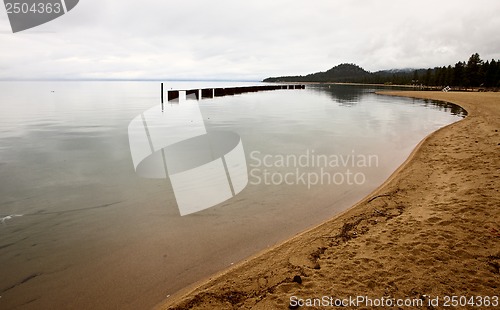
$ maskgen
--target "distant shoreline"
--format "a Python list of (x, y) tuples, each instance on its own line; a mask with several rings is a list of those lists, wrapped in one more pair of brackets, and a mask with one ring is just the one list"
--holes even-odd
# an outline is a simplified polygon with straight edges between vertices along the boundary
[(415, 86), (411, 85), (398, 85), (378, 84), (357, 83), (337, 82), (264, 82), (262, 83), (283, 84), (293, 84), (314, 85), (342, 85), (363, 86), (373, 86), (388, 87), (388, 88), (392, 87), (411, 88), (415, 88)]
[(500, 212), (498, 208), (500, 200), (500, 157), (500, 93), (385, 91), (379, 94), (445, 101), (459, 105), (468, 111), (468, 117), (438, 130), (425, 138), (415, 149), (410, 156), (385, 183), (353, 207), (328, 221), (213, 277), (190, 291), (185, 290), (166, 300), (158, 309), (205, 309), (208, 305), (213, 308), (228, 308), (283, 309), (289, 306), (291, 296), (307, 298), (335, 295), (341, 297), (368, 295), (373, 298), (388, 297), (411, 298), (428, 302), (429, 296), (444, 296), (448, 294), (467, 296), (496, 296), (500, 279), (498, 267), (500, 260)]
[[(404, 84), (375, 84), (365, 83), (343, 82), (265, 82), (263, 83), (290, 84), (317, 85), (341, 85), (364, 86), (370, 86), (385, 87), (389, 88), (393, 87), (406, 88), (411, 89), (417, 91), (441, 91), (443, 87), (437, 86), (420, 86)], [(464, 88), (450, 87), (449, 92), (498, 92), (499, 88), (494, 87), (486, 88), (481, 88), (477, 87), (473, 88)]]

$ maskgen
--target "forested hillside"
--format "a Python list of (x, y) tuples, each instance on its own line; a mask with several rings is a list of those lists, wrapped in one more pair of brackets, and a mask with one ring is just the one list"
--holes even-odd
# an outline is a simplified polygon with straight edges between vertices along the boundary
[(489, 60), (485, 61), (481, 59), (477, 52), (470, 57), (468, 61), (459, 62), (454, 65), (424, 69), (413, 69), (389, 70), (373, 72), (369, 72), (354, 64), (341, 64), (323, 72), (314, 73), (303, 76), (295, 76), (273, 77), (265, 79), (264, 82), (343, 82), (375, 84), (417, 85), (443, 87), (448, 86), (458, 88), (500, 88), (500, 60)]

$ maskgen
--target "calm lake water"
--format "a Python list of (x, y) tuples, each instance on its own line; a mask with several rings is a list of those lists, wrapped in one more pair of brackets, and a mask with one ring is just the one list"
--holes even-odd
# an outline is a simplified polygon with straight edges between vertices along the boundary
[[(317, 224), (348, 208), (376, 188), (402, 163), (419, 141), (432, 132), (463, 117), (462, 111), (455, 106), (417, 100), (375, 95), (372, 88), (349, 86), (308, 86), (303, 90), (277, 90), (193, 101), (198, 106), (206, 131), (230, 131), (240, 135), (249, 175), (246, 187), (234, 197), (209, 209), (181, 217), (170, 179), (144, 179), (136, 173), (132, 160), (128, 131), (130, 122), (146, 110), (161, 112), (159, 82), (0, 82), (0, 268), (0, 309), (143, 309), (152, 307), (180, 289)], [(165, 82), (166, 89), (184, 89), (259, 84), (228, 82)], [(170, 103), (165, 103), (163, 114), (174, 108)]]

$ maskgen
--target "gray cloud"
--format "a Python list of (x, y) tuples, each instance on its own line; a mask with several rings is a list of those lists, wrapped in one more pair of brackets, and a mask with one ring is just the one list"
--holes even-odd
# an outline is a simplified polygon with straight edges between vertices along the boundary
[(143, 79), (210, 78), (259, 79), (273, 75), (304, 74), (327, 69), (342, 62), (354, 62), (369, 70), (412, 67), (429, 67), (452, 64), (460, 60), (465, 60), (474, 52), (479, 52), (483, 59), (500, 58), (500, 38), (496, 33), (500, 26), (496, 13), (500, 11), (500, 2), (495, 0), (457, 1), (346, 0), (336, 1), (270, 1), (256, 0), (248, 2), (222, 0), (204, 1), (180, 1), (148, 0), (140, 1), (82, 0), (77, 7), (63, 17), (28, 31), (12, 34), (5, 11), (0, 9), (0, 78), (139, 78)]

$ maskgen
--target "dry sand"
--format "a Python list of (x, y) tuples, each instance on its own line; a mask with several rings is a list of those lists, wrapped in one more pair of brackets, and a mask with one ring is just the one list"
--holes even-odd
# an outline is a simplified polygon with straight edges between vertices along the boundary
[[(345, 298), (361, 295), (373, 298), (415, 298), (423, 300), (424, 307), (401, 307), (401, 309), (444, 309), (443, 296), (500, 296), (500, 93), (409, 92), (383, 92), (384, 95), (392, 95), (434, 99), (455, 103), (468, 110), (469, 116), (463, 120), (440, 129), (423, 140), (403, 165), (377, 190), (347, 211), (317, 227), (291, 239), (206, 281), (190, 291), (185, 291), (166, 300), (158, 309), (288, 309), (291, 297), (312, 298), (326, 296)], [(429, 298), (440, 297), (440, 306), (428, 307)], [(459, 308), (484, 309), (484, 307), (468, 306)], [(309, 309), (325, 309), (325, 307), (302, 307)], [(355, 309), (371, 308), (360, 306)]]

